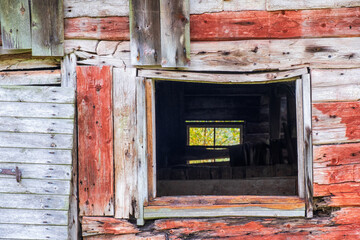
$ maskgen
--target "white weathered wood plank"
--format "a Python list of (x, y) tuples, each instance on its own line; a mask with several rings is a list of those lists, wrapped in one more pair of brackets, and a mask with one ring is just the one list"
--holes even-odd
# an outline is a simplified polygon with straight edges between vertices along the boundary
[(304, 0), (300, 1), (286, 0), (267, 0), (267, 10), (272, 10), (270, 11), (276, 10), (297, 9), (306, 9), (327, 8), (332, 8), (351, 7), (360, 6), (360, 2), (355, 0)]
[(340, 101), (356, 101), (360, 99), (360, 68), (353, 69), (311, 69), (312, 89), (312, 98), (313, 102)]
[(64, 0), (64, 10), (65, 18), (82, 17), (97, 17), (118, 16), (129, 16), (129, 0)]
[(0, 132), (5, 132), (28, 133), (54, 133), (69, 134), (73, 134), (74, 124), (74, 119), (61, 119), (39, 118), (28, 118), (6, 117), (0, 117)]
[(305, 197), (305, 182), (304, 169), (305, 150), (304, 152), (305, 147), (304, 140), (305, 142), (304, 135), (304, 127), (303, 104), (303, 86), (302, 81), (303, 80), (299, 79), (296, 82), (296, 97), (295, 95), (296, 101), (296, 116), (297, 138), (297, 149), (298, 155), (297, 153), (298, 171), (298, 195), (301, 199)]
[(4, 101), (7, 102), (32, 102), (53, 103), (75, 103), (75, 89), (68, 87), (43, 87), (21, 86), (2, 86), (0, 89), (0, 102)]
[[(268, 69), (279, 69), (281, 70), (299, 68), (306, 66), (310, 66), (314, 68), (355, 68), (360, 66), (360, 47), (358, 43), (360, 38), (355, 37), (351, 38), (324, 38), (300, 39), (251, 40), (231, 41), (205, 42), (191, 42), (191, 65), (187, 70), (198, 71), (222, 71), (245, 72)], [(118, 67), (130, 66), (129, 42), (121, 42), (114, 54), (110, 55), (102, 56), (81, 51), (74, 52), (78, 57), (78, 64), (95, 65), (110, 65)]]
[(304, 190), (305, 194), (306, 218), (313, 218), (313, 150), (312, 145), (313, 147), (312, 140), (312, 115), (311, 111), (312, 107), (311, 102), (311, 83), (310, 74), (304, 74), (302, 77), (303, 101), (303, 117), (304, 131), (303, 129), (304, 137), (304, 185), (305, 183)]
[(45, 239), (62, 240), (67, 239), (67, 226), (55, 226), (35, 225), (13, 224), (0, 224), (0, 238), (3, 239)]
[(144, 206), (148, 199), (148, 189), (147, 168), (146, 131), (146, 110), (145, 87), (144, 78), (138, 77), (136, 79), (136, 142), (136, 146), (138, 169), (137, 173), (138, 183), (137, 187), (138, 195), (138, 212), (136, 213), (137, 223), (139, 225), (144, 225)]
[(60, 66), (60, 58), (56, 57), (32, 57), (31, 53), (21, 53), (23, 54), (9, 55), (0, 55), (0, 71), (13, 70), (35, 69), (57, 68)]
[(0, 86), (5, 85), (56, 85), (60, 84), (61, 77), (60, 74), (60, 70), (43, 70), (41, 71), (28, 71), (4, 72), (0, 72)]
[[(14, 169), (18, 167), (22, 174), (22, 179), (45, 179), (54, 180), (52, 179), (61, 180), (70, 180), (71, 178), (71, 166), (69, 165), (47, 165), (33, 164), (11, 163), (6, 163), (2, 162), (7, 159), (4, 159), (0, 158), (0, 169)], [(6, 175), (0, 175), (0, 178), (14, 178), (14, 176)]]
[(15, 194), (1, 193), (0, 202), (0, 208), (19, 209), (35, 209), (58, 210), (62, 210), (67, 211), (69, 207), (69, 196), (44, 195), (28, 194)]
[(30, 194), (65, 195), (69, 196), (70, 190), (70, 182), (66, 180), (67, 181), (59, 180), (54, 180), (32, 179), (22, 179), (19, 184), (14, 178), (0, 178), (0, 193), (19, 193)]
[(107, 55), (114, 54), (117, 48), (117, 46), (121, 43), (118, 41), (100, 41), (97, 46), (96, 49), (97, 56), (98, 55)]
[(137, 76), (142, 77), (160, 79), (189, 81), (209, 83), (217, 83), (221, 84), (228, 83), (262, 83), (270, 81), (277, 80), (287, 79), (299, 76), (307, 72), (307, 68), (303, 68), (294, 70), (281, 72), (258, 73), (250, 74), (214, 74), (179, 71), (166, 71), (162, 70), (140, 69)]
[(36, 209), (38, 210), (18, 209), (0, 209), (0, 215), (2, 216), (0, 219), (0, 224), (30, 224), (49, 225), (47, 224), (54, 225), (60, 225), (67, 226), (68, 220), (68, 211), (50, 210), (42, 210)]
[(117, 150), (114, 152), (115, 174), (115, 218), (128, 218), (137, 210), (132, 208), (132, 202), (137, 199), (137, 155), (135, 150), (135, 146), (133, 141), (136, 137), (136, 68), (130, 68), (122, 69), (120, 68), (113, 68), (113, 93), (114, 135), (114, 148)]
[(226, 11), (234, 11), (253, 10), (265, 10), (266, 8), (266, 0), (224, 0), (224, 6), (223, 10)]
[(241, 216), (264, 217), (305, 217), (305, 209), (301, 208), (293, 210), (283, 210), (267, 208), (257, 207), (230, 207), (228, 206), (223, 208), (216, 208), (208, 207), (198, 208), (194, 207), (181, 209), (175, 209), (163, 207), (156, 209), (149, 208), (145, 207), (144, 219), (170, 218), (177, 217), (222, 217)]
[(67, 118), (74, 119), (74, 113), (75, 109), (73, 104), (62, 104), (40, 103), (32, 103), (10, 102), (1, 102), (0, 116), (7, 117), (26, 117), (49, 118)]
[(97, 40), (92, 40), (74, 39), (70, 39), (64, 41), (65, 54), (69, 54), (74, 52), (75, 51), (83, 51), (91, 53), (96, 53), (97, 45), (98, 47), (99, 41)]
[(37, 149), (15, 148), (0, 148), (0, 162), (16, 163), (41, 164), (50, 164), (71, 165), (71, 150), (41, 149)]
[[(109, 0), (105, 2), (104, 0), (64, 0), (64, 6), (65, 18), (82, 17), (96, 17), (119, 16), (129, 16), (129, 5), (128, 0)], [(250, 10), (265, 10), (265, 0), (225, 0), (190, 0), (190, 14), (199, 14), (209, 12), (233, 11)]]
[(34, 148), (65, 149), (72, 149), (73, 145), (73, 135), (55, 134), (19, 133), (0, 132), (0, 147), (28, 148)]
[(62, 62), (61, 67), (61, 87), (64, 88), (64, 87), (68, 88), (72, 88), (76, 89), (76, 68), (77, 62), (76, 64), (77, 59), (75, 54), (73, 53), (70, 54), (65, 56)]

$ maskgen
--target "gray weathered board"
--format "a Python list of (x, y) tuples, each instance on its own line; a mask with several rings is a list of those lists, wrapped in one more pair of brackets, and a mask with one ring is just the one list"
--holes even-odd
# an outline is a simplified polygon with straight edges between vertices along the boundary
[(1, 33), (3, 48), (8, 49), (31, 49), (31, 40), (30, 17), (30, 8), (28, 0), (0, 0), (0, 15), (1, 29)]
[(31, 0), (32, 40), (32, 56), (64, 56), (64, 48), (63, 44), (64, 40), (63, 7), (63, 0), (53, 0), (49, 1), (39, 0)]
[(60, 80), (60, 72), (51, 70), (43, 72), (12, 72), (0, 74), (0, 100), (1, 104), (0, 113), (0, 169), (13, 169), (18, 167), (22, 173), (21, 181), (17, 182), (14, 176), (0, 174), (0, 239), (68, 239), (70, 184), (72, 176), (72, 157), (74, 130), (74, 112), (75, 92), (73, 88), (35, 86), (41, 84), (58, 84)]
[(130, 43), (131, 51), (131, 61), (133, 65), (159, 65), (161, 57), (161, 48), (159, 39), (160, 35), (160, 12), (159, 1), (145, 0), (130, 0), (130, 31), (131, 39)]

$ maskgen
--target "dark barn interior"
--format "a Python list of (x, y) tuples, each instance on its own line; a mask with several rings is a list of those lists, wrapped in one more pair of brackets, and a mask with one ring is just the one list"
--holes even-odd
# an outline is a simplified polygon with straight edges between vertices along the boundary
[(188, 83), (172, 81), (156, 81), (155, 90), (156, 127), (157, 177), (157, 196), (193, 195), (297, 195), (297, 159), (295, 81), (258, 84), (220, 84)]

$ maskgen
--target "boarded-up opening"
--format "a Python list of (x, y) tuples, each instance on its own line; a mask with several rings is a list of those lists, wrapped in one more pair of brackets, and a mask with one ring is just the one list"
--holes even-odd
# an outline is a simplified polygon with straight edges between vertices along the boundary
[(200, 195), (297, 195), (297, 178), (298, 174), (297, 163), (297, 142), (295, 81), (260, 84), (215, 84), (191, 83), (168, 81), (155, 81), (156, 137), (157, 196)]

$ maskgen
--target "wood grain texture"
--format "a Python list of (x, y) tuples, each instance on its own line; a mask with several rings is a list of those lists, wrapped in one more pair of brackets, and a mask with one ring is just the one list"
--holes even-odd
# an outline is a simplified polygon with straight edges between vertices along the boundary
[[(25, 194), (2, 193), (0, 200), (0, 208), (5, 209), (5, 208), (14, 209), (36, 209), (45, 210), (43, 209), (50, 210), (64, 210), (64, 211), (68, 210), (69, 201), (68, 196), (45, 195)], [(9, 201), (10, 198), (13, 201)]]
[(360, 4), (358, 1), (346, 0), (339, 0), (335, 1), (329, 0), (314, 0), (294, 1), (296, 2), (289, 0), (268, 0), (267, 3), (266, 9), (271, 11), (274, 10), (295, 9), (304, 9), (325, 8), (334, 8), (349, 7), (353, 7), (360, 6)]
[(30, 10), (29, 1), (25, 0), (14, 1), (12, 0), (2, 0), (0, 3), (0, 12), (1, 32), (2, 42), (3, 48), (8, 49), (31, 49), (31, 40), (30, 17)]
[(118, 219), (107, 217), (83, 217), (81, 222), (82, 226), (82, 237), (91, 236), (105, 234), (112, 234), (116, 235), (125, 234), (129, 234), (138, 233), (139, 231), (137, 228), (126, 220)]
[(44, 69), (51, 68), (58, 68), (60, 65), (60, 59), (58, 58), (46, 57), (32, 57), (31, 53), (20, 53), (22, 54), (10, 55), (0, 55), (0, 71), (9, 70), (35, 69), (39, 69), (40, 68)]
[(97, 216), (110, 215), (114, 215), (114, 209), (113, 160), (113, 136), (112, 113), (112, 68), (107, 66), (101, 67), (83, 67), (77, 66), (77, 84), (78, 122), (78, 148), (79, 170), (79, 203), (80, 215)]
[(73, 18), (65, 19), (64, 23), (65, 25), (65, 39), (90, 39), (113, 40), (130, 40), (129, 25), (129, 17), (114, 17), (98, 18), (82, 17), (80, 18)]
[[(359, 147), (359, 143), (354, 143), (350, 144), (330, 145), (314, 146), (314, 172), (318, 174), (317, 181), (314, 185), (314, 196), (323, 196), (324, 202), (323, 204), (330, 206), (359, 206), (360, 198), (358, 193), (360, 190), (359, 173), (358, 168), (360, 161), (358, 155), (360, 154)], [(344, 178), (348, 176), (348, 179)]]
[(56, 226), (36, 225), (14, 224), (0, 224), (0, 238), (15, 239), (49, 239), (60, 240), (67, 239), (67, 226)]
[(75, 54), (73, 53), (70, 54), (65, 56), (62, 61), (61, 64), (61, 86), (64, 87), (71, 87), (76, 89), (76, 69), (77, 59)]
[(50, 0), (46, 1), (42, 0), (31, 0), (32, 42), (32, 56), (64, 56), (64, 48), (63, 44), (64, 38), (64, 21), (63, 0)]
[[(192, 41), (238, 40), (245, 39), (268, 39), (303, 38), (326, 37), (356, 37), (360, 36), (360, 25), (358, 19), (360, 12), (360, 8), (321, 9), (280, 11), (271, 12), (265, 11), (236, 11), (237, 6), (241, 7), (243, 3), (235, 3), (228, 11), (215, 13), (211, 13), (195, 14), (191, 16), (173, 13), (172, 16), (179, 18), (180, 22), (170, 30), (179, 29), (178, 35), (183, 32), (184, 24), (188, 24), (190, 18), (190, 37)], [(81, 17), (83, 18), (71, 18), (65, 20), (65, 38), (111, 40), (129, 40), (129, 21), (128, 17), (117, 17), (95, 18)], [(184, 43), (187, 41), (185, 34)], [(166, 14), (166, 10), (161, 14)], [(181, 19), (179, 16), (185, 16)], [(206, 5), (210, 6), (211, 2)]]
[(0, 193), (8, 193), (31, 194), (42, 194), (59, 195), (63, 195), (68, 197), (70, 193), (70, 185), (69, 181), (60, 180), (28, 179), (23, 179), (18, 184), (14, 178), (0, 178)]
[(356, 101), (357, 102), (335, 102), (313, 103), (313, 132), (314, 144), (327, 144), (334, 143), (355, 142), (359, 142), (360, 138), (359, 119), (359, 112), (360, 102)]
[(177, 1), (167, 0), (160, 0), (160, 12), (161, 34), (161, 63), (162, 67), (185, 67), (189, 66), (190, 62), (190, 19), (189, 0), (181, 0)]
[(162, 56), (161, 52), (160, 29), (160, 1), (142, 0), (130, 0), (130, 35), (131, 61), (132, 65), (159, 65)]
[(134, 215), (138, 210), (135, 203), (138, 201), (137, 190), (138, 185), (137, 182), (137, 154), (134, 140), (136, 137), (136, 83), (136, 69), (132, 68), (120, 69), (122, 68), (114, 68), (113, 73), (113, 93), (114, 107), (113, 111), (114, 119), (114, 146), (116, 150), (114, 155), (115, 167), (115, 218), (128, 218)]
[(18, 86), (22, 85), (26, 86), (26, 85), (30, 86), (43, 85), (56, 85), (60, 84), (60, 70), (43, 70), (39, 71), (18, 71), (0, 72), (0, 84), (1, 86), (12, 85), (18, 85)]
[[(288, 69), (301, 68), (305, 66), (309, 66), (313, 68), (358, 68), (360, 63), (360, 50), (358, 42), (360, 38), (354, 37), (352, 38), (325, 38), (303, 39), (256, 40), (228, 41), (196, 42), (191, 42), (191, 65), (188, 69), (191, 71), (222, 71), (247, 72), (257, 70), (262, 71), (265, 69)], [(110, 55), (102, 56), (82, 51), (75, 52), (79, 59), (77, 63), (93, 65), (102, 65), (106, 64), (118, 67), (130, 66), (129, 42), (121, 42), (114, 54)]]
[(314, 102), (355, 101), (359, 100), (360, 92), (360, 71), (359, 67), (354, 69), (311, 69), (312, 87), (312, 101)]

